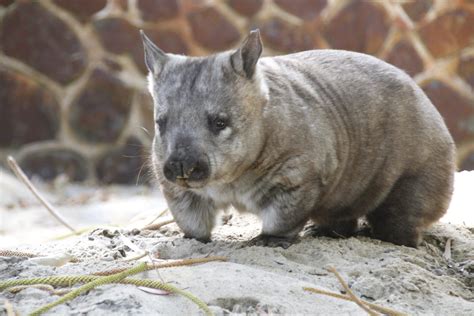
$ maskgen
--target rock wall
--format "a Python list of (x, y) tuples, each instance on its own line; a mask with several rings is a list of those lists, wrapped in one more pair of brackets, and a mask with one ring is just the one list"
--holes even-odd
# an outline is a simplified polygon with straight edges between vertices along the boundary
[(271, 55), (317, 48), (332, 48), (352, 50), (375, 55), (407, 71), (422, 87), (443, 115), (458, 145), (459, 151), (459, 165), (461, 169), (474, 169), (474, 0), (365, 1), (359, 0), (93, 0), (0, 0), (0, 158), (13, 154), (29, 174), (52, 180), (62, 172), (74, 181), (97, 180), (103, 183), (131, 183), (146, 181), (146, 158), (153, 127), (151, 101), (145, 90), (143, 52), (137, 29), (142, 28), (164, 51), (192, 55), (202, 55), (231, 48), (244, 38), (249, 29), (260, 28), (265, 46), (265, 55)]

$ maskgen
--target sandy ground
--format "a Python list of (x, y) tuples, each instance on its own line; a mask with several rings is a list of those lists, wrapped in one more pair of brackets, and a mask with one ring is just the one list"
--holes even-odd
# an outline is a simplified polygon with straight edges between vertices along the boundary
[[(167, 207), (158, 191), (145, 187), (116, 187), (100, 188), (59, 183), (52, 185), (36, 185), (76, 228), (91, 228), (80, 236), (57, 239), (68, 233), (67, 229), (58, 224), (34, 199), (21, 183), (5, 173), (0, 176), (0, 249), (28, 251), (58, 258), (68, 253), (82, 260), (78, 263), (67, 263), (58, 267), (47, 266), (37, 260), (14, 257), (0, 257), (0, 280), (38, 276), (91, 273), (114, 267), (131, 265), (122, 261), (146, 249), (159, 261), (215, 255), (228, 257), (228, 262), (214, 262), (191, 266), (162, 269), (141, 274), (142, 277), (165, 281), (190, 292), (205, 301), (216, 314), (240, 313), (261, 314), (364, 315), (364, 311), (353, 303), (304, 291), (302, 287), (313, 287), (341, 293), (343, 289), (334, 275), (326, 270), (332, 265), (340, 272), (356, 295), (366, 300), (413, 315), (474, 315), (474, 213), (473, 208), (474, 172), (456, 174), (455, 194), (447, 215), (427, 232), (421, 246), (417, 249), (401, 247), (364, 237), (341, 239), (302, 237), (300, 241), (287, 249), (248, 246), (247, 241), (259, 233), (259, 221), (252, 216), (236, 214), (214, 230), (212, 242), (205, 244), (184, 238), (175, 224), (164, 225), (159, 231), (139, 230)], [(130, 285), (107, 285), (96, 289), (52, 310), (50, 315), (145, 315), (156, 314), (185, 315), (202, 313), (195, 305), (181, 296), (152, 294)], [(47, 303), (60, 297), (35, 288), (28, 288), (16, 294), (0, 291), (0, 315), (3, 311), (3, 302), (6, 298), (22, 316)], [(449, 239), (451, 244), (451, 255), (445, 251)], [(161, 222), (169, 218), (168, 213), (156, 221)]]

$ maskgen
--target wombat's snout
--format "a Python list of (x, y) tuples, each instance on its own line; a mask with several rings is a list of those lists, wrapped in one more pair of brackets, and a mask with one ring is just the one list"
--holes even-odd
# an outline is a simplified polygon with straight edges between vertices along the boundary
[(164, 164), (164, 174), (167, 179), (172, 182), (178, 182), (178, 184), (186, 183), (188, 181), (205, 181), (209, 176), (209, 165), (208, 161), (204, 155), (200, 155), (193, 153), (186, 153), (180, 150), (172, 154)]

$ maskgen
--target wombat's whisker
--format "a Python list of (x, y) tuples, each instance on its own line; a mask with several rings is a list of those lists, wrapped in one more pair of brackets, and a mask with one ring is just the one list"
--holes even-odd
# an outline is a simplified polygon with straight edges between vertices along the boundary
[(138, 185), (140, 180), (140, 177), (144, 168), (147, 164), (146, 160), (145, 162), (143, 162), (138, 172), (136, 181), (136, 185)]
[(150, 133), (145, 127), (141, 126), (139, 128), (145, 132), (148, 136), (152, 136)]

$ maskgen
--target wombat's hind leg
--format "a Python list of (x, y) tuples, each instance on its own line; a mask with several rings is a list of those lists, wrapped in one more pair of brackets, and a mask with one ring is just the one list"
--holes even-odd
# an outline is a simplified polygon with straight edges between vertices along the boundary
[(432, 223), (439, 219), (445, 212), (448, 206), (452, 192), (453, 172), (451, 168), (445, 166), (445, 168), (432, 171), (437, 168), (425, 169), (415, 175), (405, 176), (398, 180), (387, 197), (382, 204), (373, 211), (367, 215), (367, 219), (372, 229), (372, 237), (400, 245), (413, 247), (417, 247), (421, 239), (422, 230)]
[(304, 235), (307, 236), (319, 237), (324, 236), (334, 238), (346, 238), (355, 235), (358, 228), (358, 219), (350, 219), (352, 220), (338, 221), (333, 221), (329, 223), (319, 224), (312, 225), (305, 228)]
[(252, 239), (248, 243), (249, 246), (254, 246), (281, 247), (285, 249), (298, 240), (298, 235), (308, 220), (304, 212), (297, 213), (292, 215), (287, 212), (278, 211), (274, 208), (270, 208), (262, 219), (262, 231), (260, 235)]

